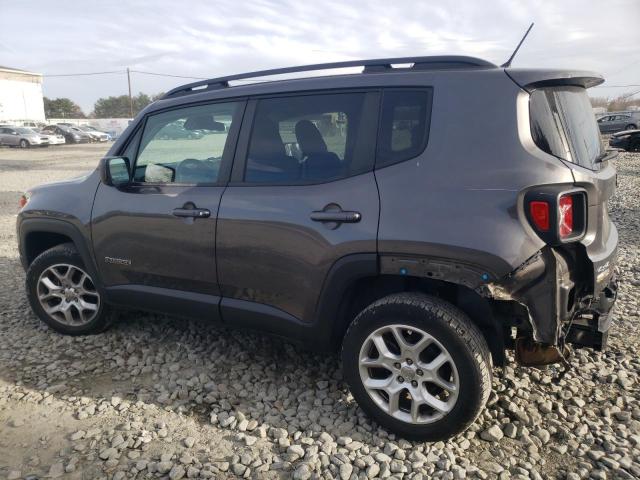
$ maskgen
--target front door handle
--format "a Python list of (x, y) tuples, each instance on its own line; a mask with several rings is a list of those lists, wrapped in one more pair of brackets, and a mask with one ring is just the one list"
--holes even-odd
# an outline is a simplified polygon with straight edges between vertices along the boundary
[(209, 209), (191, 208), (177, 208), (173, 210), (173, 215), (178, 217), (197, 218), (206, 218), (210, 217), (211, 213)]
[(310, 216), (311, 220), (321, 222), (351, 223), (358, 223), (361, 219), (361, 215), (359, 212), (351, 211), (313, 211)]

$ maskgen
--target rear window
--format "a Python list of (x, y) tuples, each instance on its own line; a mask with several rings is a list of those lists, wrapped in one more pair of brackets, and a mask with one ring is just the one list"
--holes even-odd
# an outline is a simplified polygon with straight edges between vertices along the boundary
[(383, 95), (379, 135), (377, 149), (376, 164), (378, 168), (407, 160), (416, 157), (425, 149), (427, 141), (431, 103), (431, 89), (416, 90), (410, 89), (399, 89), (397, 90), (386, 90)]
[(530, 99), (530, 110), (531, 132), (536, 145), (544, 151), (559, 158), (582, 166), (591, 169), (595, 169), (597, 163), (604, 154), (604, 148), (593, 110), (585, 89), (580, 87), (549, 87), (538, 89), (532, 92)]

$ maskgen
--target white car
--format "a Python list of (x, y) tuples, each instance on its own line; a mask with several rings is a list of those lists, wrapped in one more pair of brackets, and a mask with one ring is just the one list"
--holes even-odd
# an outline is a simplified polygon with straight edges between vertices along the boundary
[(77, 127), (87, 134), (92, 138), (92, 141), (103, 142), (107, 141), (111, 139), (110, 135), (104, 132), (99, 131), (93, 127), (89, 125), (82, 125)]
[(41, 138), (48, 138), (48, 145), (58, 145), (67, 143), (64, 136), (55, 133), (39, 131), (35, 129), (30, 129), (39, 134)]

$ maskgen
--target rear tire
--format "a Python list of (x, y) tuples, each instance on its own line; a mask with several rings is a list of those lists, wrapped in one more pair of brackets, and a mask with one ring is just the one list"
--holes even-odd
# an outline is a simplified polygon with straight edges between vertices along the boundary
[(70, 335), (82, 335), (99, 333), (108, 328), (112, 316), (110, 310), (105, 304), (102, 293), (86, 270), (81, 257), (73, 244), (67, 243), (56, 246), (40, 254), (29, 266), (26, 276), (26, 291), (32, 309), (41, 320), (59, 333)]
[(625, 125), (625, 130), (633, 130), (637, 129), (637, 126), (634, 124), (630, 124), (626, 126)]
[(343, 341), (342, 354), (344, 376), (359, 406), (385, 428), (405, 438), (424, 441), (445, 440), (465, 430), (478, 416), (488, 400), (492, 383), (490, 351), (481, 332), (461, 310), (449, 303), (435, 297), (419, 293), (402, 293), (391, 295), (376, 301), (360, 313), (349, 327)]

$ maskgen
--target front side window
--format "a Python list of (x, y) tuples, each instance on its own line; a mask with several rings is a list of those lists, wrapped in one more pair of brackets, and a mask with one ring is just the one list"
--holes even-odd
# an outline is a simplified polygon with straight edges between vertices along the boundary
[(530, 109), (531, 133), (536, 145), (544, 151), (559, 158), (582, 166), (587, 168), (594, 169), (598, 161), (604, 154), (604, 148), (590, 102), (585, 89), (580, 87), (548, 87), (538, 89), (532, 92), (529, 103)]
[(134, 182), (143, 183), (211, 184), (217, 182), (223, 154), (228, 137), (229, 128), (239, 104), (234, 102), (189, 107), (150, 115), (147, 119), (141, 139), (133, 175)]
[(265, 99), (258, 102), (250, 140), (245, 172), (245, 181), (253, 183), (317, 183), (342, 178), (366, 171), (371, 168), (372, 158), (370, 153), (372, 123), (367, 121), (365, 113), (367, 104), (365, 93), (345, 93), (341, 94), (323, 94)]
[(400, 162), (416, 157), (425, 149), (428, 137), (431, 102), (431, 90), (398, 89), (385, 91), (383, 96), (378, 144), (376, 158), (376, 167), (380, 167)]

